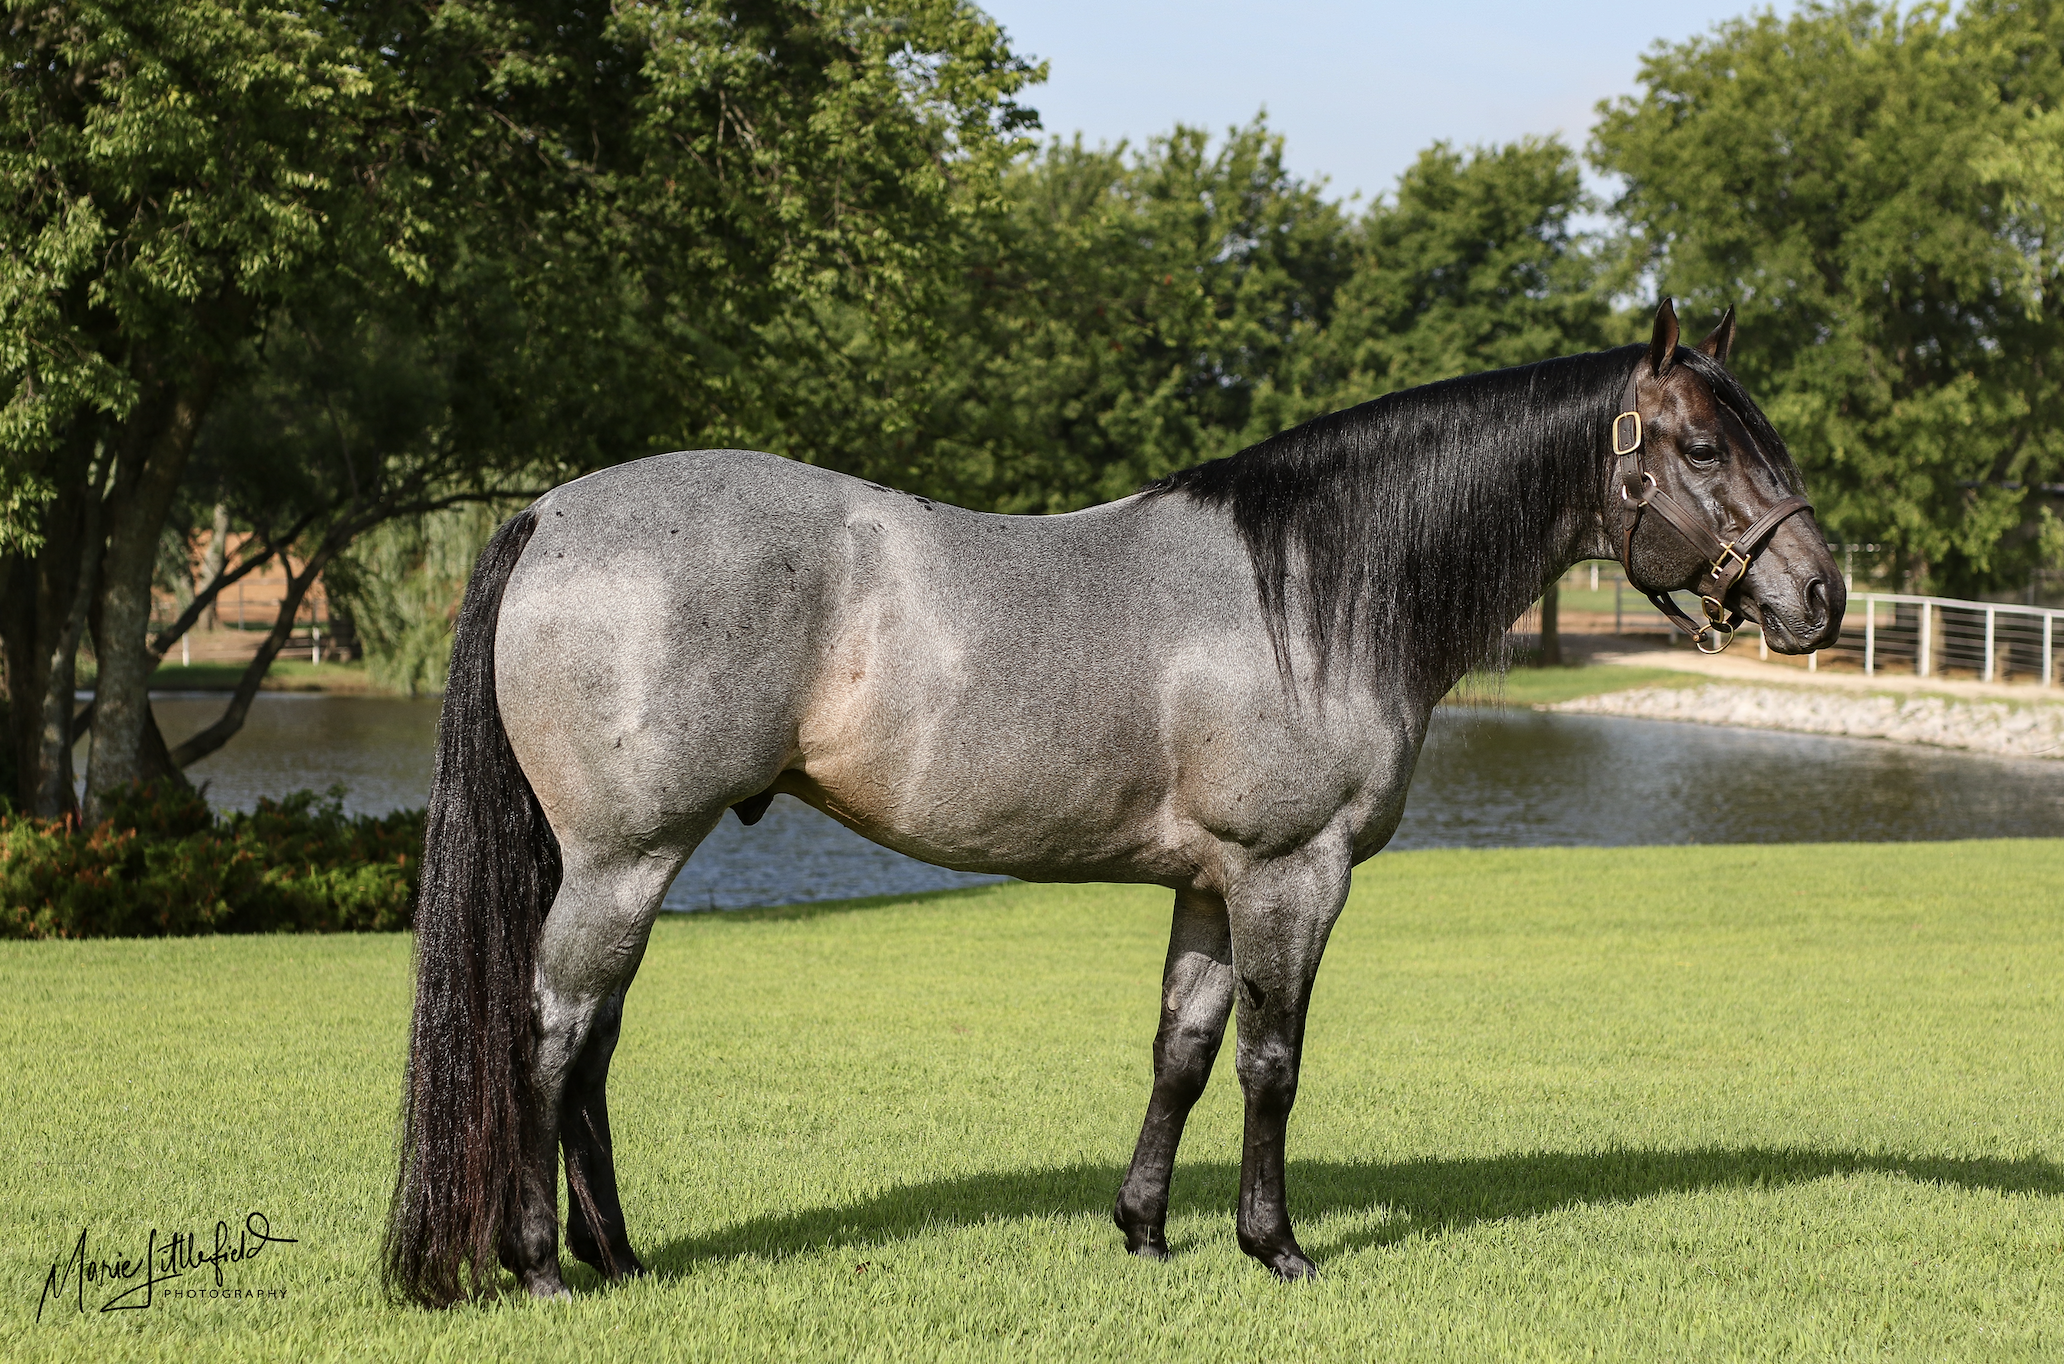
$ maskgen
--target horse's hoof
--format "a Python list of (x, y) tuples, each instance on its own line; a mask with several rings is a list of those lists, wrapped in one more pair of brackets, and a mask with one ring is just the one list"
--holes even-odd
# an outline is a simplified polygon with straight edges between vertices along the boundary
[(1318, 1269), (1313, 1262), (1298, 1252), (1287, 1252), (1269, 1258), (1266, 1263), (1279, 1280), (1287, 1283), (1314, 1280), (1318, 1277)]
[(1134, 1256), (1160, 1262), (1166, 1262), (1173, 1258), (1171, 1252), (1164, 1242), (1149, 1241), (1128, 1248), (1128, 1253)]
[(556, 1271), (542, 1270), (522, 1277), (523, 1286), (532, 1298), (538, 1301), (571, 1302), (573, 1297)]

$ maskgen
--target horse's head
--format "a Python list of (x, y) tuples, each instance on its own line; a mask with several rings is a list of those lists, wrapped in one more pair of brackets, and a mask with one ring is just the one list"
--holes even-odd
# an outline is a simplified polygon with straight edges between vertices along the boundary
[(1701, 649), (1746, 617), (1760, 623), (1770, 648), (1794, 655), (1830, 645), (1838, 636), (1846, 602), (1845, 584), (1804, 500), (1803, 481), (1781, 439), (1725, 366), (1736, 332), (1731, 308), (1710, 336), (1693, 348), (1680, 348), (1678, 322), (1670, 299), (1659, 306), (1648, 352), (1637, 364), (1613, 434), (1616, 463), (1608, 492), (1608, 523), (1630, 582), (1650, 595), (1685, 589), (1701, 595), (1706, 621), (1678, 621), (1688, 630), (1708, 626), (1712, 633), (1699, 636)]

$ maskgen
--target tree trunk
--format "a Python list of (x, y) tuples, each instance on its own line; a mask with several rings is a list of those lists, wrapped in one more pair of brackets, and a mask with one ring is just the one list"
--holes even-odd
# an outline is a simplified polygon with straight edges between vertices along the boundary
[[(205, 591), (220, 580), (226, 563), (226, 544), (230, 524), (228, 506), (219, 502), (213, 508), (210, 541), (204, 556), (201, 590)], [(206, 627), (211, 631), (219, 629), (219, 595), (209, 602), (205, 615)]]
[(147, 682), (155, 662), (148, 643), (152, 582), (159, 540), (214, 386), (211, 368), (196, 376), (190, 385), (168, 391), (154, 403), (147, 401), (130, 417), (130, 433), (108, 499), (107, 544), (102, 562), (95, 640), (99, 666), (84, 812), (88, 823), (99, 820), (107, 795), (131, 783), (170, 776), (181, 781), (176, 768), (161, 766), (145, 737), (152, 725)]
[(13, 557), (7, 574), (10, 590), (0, 598), (0, 631), (6, 653), (10, 732), (6, 737), (16, 758), (16, 798), (25, 811), (40, 818), (61, 818), (76, 811), (70, 736), (76, 684), (76, 655), (91, 602), (91, 583), (81, 583), (82, 572), (98, 562), (98, 522), (88, 511), (100, 492), (91, 476), (95, 433), (82, 422), (48, 471), (60, 493), (39, 517), (43, 544), (31, 555)]
[(31, 809), (40, 818), (57, 818), (74, 813), (77, 807), (72, 759), (77, 651), (84, 634), (97, 581), (97, 563), (100, 551), (100, 491), (97, 478), (89, 485), (82, 514), (83, 528), (74, 557), (79, 560), (71, 603), (50, 652), (38, 734), (37, 777)]
[(1540, 661), (1543, 666), (1560, 666), (1563, 660), (1559, 637), (1559, 593), (1560, 579), (1548, 585), (1540, 601)]

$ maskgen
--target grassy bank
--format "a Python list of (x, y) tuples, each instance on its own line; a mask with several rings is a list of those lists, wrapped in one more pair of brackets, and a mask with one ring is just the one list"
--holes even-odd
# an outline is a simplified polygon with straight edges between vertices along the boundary
[[(304, 659), (274, 659), (260, 687), (265, 690), (323, 692), (383, 692), (371, 681), (364, 660), (316, 664)], [(233, 691), (243, 676), (244, 664), (164, 664), (152, 673), (151, 689), (167, 691)]]
[[(274, 658), (260, 687), (269, 691), (383, 693), (387, 691), (371, 681), (364, 660), (316, 664), (306, 659)], [(167, 662), (153, 671), (149, 685), (153, 691), (233, 691), (242, 679), (245, 663), (200, 663), (185, 665)], [(76, 666), (76, 685), (83, 691), (93, 690), (98, 670), (91, 656), (82, 654)]]
[[(434, 1316), (381, 1304), (373, 1282), (408, 996), (405, 936), (0, 944), (10, 999), (0, 1077), (13, 1157), (0, 1165), (0, 1221), (18, 1357), (689, 1358), (2037, 1358), (2064, 1351), (2063, 843), (1387, 854), (1362, 870), (1318, 984), (1292, 1150), (1293, 1212), (1326, 1277), (1301, 1289), (1278, 1285), (1238, 1253), (1232, 1227), (1240, 1105), (1225, 1056), (1178, 1165), (1170, 1265), (1126, 1259), (1106, 1215), (1144, 1103), (1168, 896), (1156, 890), (1012, 886), (906, 902), (670, 919), (658, 926), (631, 1002), (611, 1098), (632, 1232), (657, 1276), (611, 1291), (578, 1268), (572, 1305), (507, 1304)], [(33, 1314), (45, 1273), (89, 1229), (95, 1254), (140, 1253), (150, 1228), (204, 1231), (257, 1208), (293, 1243), (223, 1270), (229, 1286), (285, 1288), (285, 1300), (165, 1300), (145, 1312)]]
[(1671, 669), (1608, 664), (1575, 666), (1515, 667), (1503, 673), (1471, 673), (1446, 697), (1447, 704), (1524, 706), (1545, 705), (1640, 687), (1694, 686), (1712, 679)]

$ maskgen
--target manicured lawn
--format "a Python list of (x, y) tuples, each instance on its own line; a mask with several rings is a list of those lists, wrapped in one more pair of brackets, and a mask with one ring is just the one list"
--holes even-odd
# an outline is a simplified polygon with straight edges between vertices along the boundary
[(1585, 666), (1515, 667), (1503, 673), (1473, 673), (1466, 677), (1446, 698), (1450, 704), (1527, 706), (1553, 704), (1582, 697), (1642, 687), (1666, 686), (1694, 686), (1712, 680), (1703, 676), (1669, 669), (1608, 664), (1594, 664)]
[[(505, 1304), (434, 1315), (382, 1303), (372, 1267), (385, 1202), (408, 988), (403, 937), (1, 944), (0, 1107), (10, 1118), (0, 1211), (15, 1358), (985, 1358), (989, 1359), (2054, 1358), (2064, 1351), (2064, 842), (1889, 846), (1418, 852), (1364, 866), (1318, 982), (1292, 1148), (1292, 1207), (1324, 1278), (1289, 1289), (1246, 1261), (1232, 1237), (1240, 1107), (1226, 1052), (1178, 1164), (1170, 1265), (1126, 1259), (1106, 1215), (1143, 1106), (1168, 896), (1158, 890), (1009, 886), (915, 901), (666, 919), (654, 933), (618, 1052), (613, 1112), (633, 1234), (657, 1276), (612, 1290), (577, 1269), (572, 1305)], [(150, 1229), (202, 1231), (257, 1208), (296, 1242), (223, 1269), (228, 1285), (287, 1289), (286, 1300), (183, 1299), (105, 1316), (36, 1304), (45, 1274), (87, 1228), (94, 1255), (139, 1254)]]
[[(345, 691), (356, 692), (377, 690), (368, 677), (365, 663), (361, 660), (315, 664), (306, 659), (276, 658), (268, 669), (262, 686), (268, 690), (305, 691)], [(154, 690), (234, 690), (246, 670), (242, 664), (196, 664), (184, 666), (167, 662), (152, 673), (151, 686)]]

